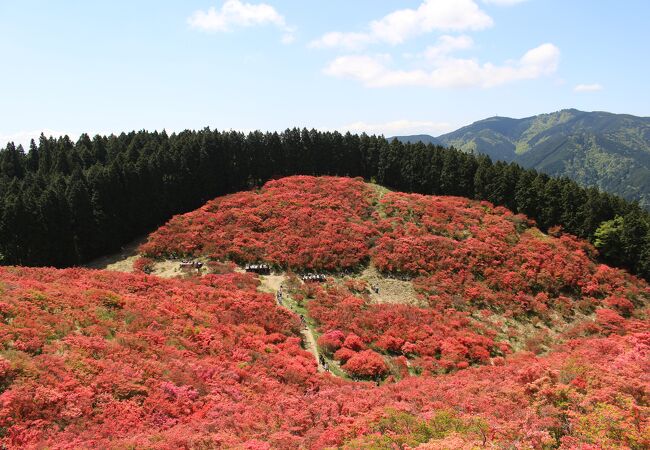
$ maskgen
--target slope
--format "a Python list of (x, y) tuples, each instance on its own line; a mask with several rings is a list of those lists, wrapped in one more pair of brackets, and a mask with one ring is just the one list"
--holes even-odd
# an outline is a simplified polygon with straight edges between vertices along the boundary
[[(262, 189), (217, 198), (196, 211), (175, 218), (151, 235), (140, 251), (162, 262), (173, 257), (208, 258), (208, 270), (221, 273), (167, 280), (143, 274), (122, 274), (109, 271), (0, 268), (0, 443), (7, 448), (287, 448), (442, 448), (507, 447), (556, 448), (647, 448), (649, 384), (648, 285), (622, 271), (594, 263), (589, 245), (568, 235), (545, 235), (506, 209), (464, 198), (427, 196), (382, 191), (357, 179), (297, 176), (267, 183)], [(421, 304), (384, 303), (373, 287), (377, 270), (387, 277), (413, 284)], [(301, 346), (301, 322), (295, 307), (317, 331), (319, 350), (342, 368), (342, 378), (318, 372), (316, 359)], [(291, 303), (289, 310), (258, 289), (276, 290), (278, 277), (270, 278), (260, 287), (260, 278), (235, 267), (246, 262), (268, 262), (281, 276)], [(326, 271), (325, 283), (303, 282), (297, 274)], [(153, 261), (139, 259), (135, 267), (142, 268)]]
[[(317, 318), (320, 333), (342, 328), (338, 347), (328, 344), (332, 357), (350, 333), (362, 338), (357, 350), (370, 346), (387, 354), (411, 355), (411, 364), (432, 373), (489, 361), (488, 356), (526, 347), (525, 340), (538, 335), (539, 341), (551, 341), (564, 332), (580, 333), (584, 324), (593, 321), (596, 308), (613, 309), (628, 316), (638, 307), (642, 311), (647, 299), (647, 285), (638, 279), (595, 262), (595, 250), (588, 243), (566, 234), (544, 235), (523, 216), (513, 214), (505, 208), (463, 198), (382, 192), (358, 179), (297, 176), (269, 182), (260, 191), (244, 192), (215, 199), (196, 211), (176, 217), (151, 235), (139, 250), (152, 258), (189, 256), (231, 260), (239, 264), (265, 262), (280, 270), (344, 272), (348, 277), (334, 276), (335, 284), (324, 289), (297, 289), (294, 298), (316, 299), (304, 304), (311, 317)], [(408, 281), (420, 299), (408, 305), (373, 305), (373, 281), (362, 276), (369, 265), (389, 277), (397, 277)], [(416, 314), (424, 321), (439, 322), (442, 310), (459, 323), (456, 329), (443, 326), (421, 332), (409, 342), (409, 329), (370, 323), (374, 314), (395, 319)], [(340, 305), (356, 294), (358, 298), (345, 308)], [(450, 343), (443, 352), (440, 342), (446, 337)]]

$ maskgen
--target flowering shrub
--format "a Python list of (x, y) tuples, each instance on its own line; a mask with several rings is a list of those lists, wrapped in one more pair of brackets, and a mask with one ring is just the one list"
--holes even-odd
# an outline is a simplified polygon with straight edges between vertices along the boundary
[(343, 366), (344, 369), (353, 376), (364, 378), (377, 378), (382, 377), (387, 374), (388, 368), (382, 357), (372, 350), (364, 350), (351, 356)]
[(149, 274), (153, 272), (154, 266), (155, 261), (150, 258), (144, 257), (137, 258), (133, 264), (133, 271), (142, 273)]
[(622, 317), (615, 311), (608, 309), (604, 308), (596, 311), (596, 321), (598, 325), (600, 325), (606, 334), (623, 331), (626, 323), (625, 319)]
[[(343, 447), (380, 438), (388, 442), (423, 443), (432, 448), (460, 445), (514, 446), (576, 448), (646, 448), (650, 444), (647, 375), (650, 356), (649, 321), (638, 322), (642, 331), (634, 331), (635, 322), (612, 311), (598, 316), (626, 329), (626, 334), (575, 339), (542, 357), (523, 352), (445, 375), (407, 377), (394, 384), (356, 383), (318, 374), (314, 357), (300, 347), (300, 319), (276, 305), (271, 295), (256, 292), (257, 280), (247, 274), (208, 275), (200, 279), (164, 280), (144, 275), (80, 270), (0, 268), (0, 445), (6, 448), (173, 448), (214, 447), (239, 448), (310, 448)], [(355, 331), (327, 333), (346, 352), (344, 368), (359, 377), (372, 379), (389, 373), (387, 356), (359, 346), (358, 339), (366, 343), (363, 324), (357, 320)], [(403, 353), (410, 355), (427, 349), (406, 332)], [(457, 344), (471, 345), (469, 341), (445, 342), (446, 336), (441, 336), (441, 352), (455, 351)], [(344, 307), (369, 306), (341, 291)], [(418, 327), (461, 320), (449, 315)], [(388, 323), (405, 321), (410, 315), (382, 316)], [(409, 364), (399, 355), (393, 363), (402, 373)], [(439, 431), (436, 435), (413, 435), (429, 427)], [(444, 419), (443, 411), (458, 411), (462, 415)], [(386, 414), (387, 410), (408, 411), (408, 416)], [(411, 310), (411, 315), (419, 317), (423, 311)], [(449, 362), (462, 366), (466, 359)], [(408, 423), (424, 424), (420, 427), (407, 427)]]
[(300, 390), (313, 384), (317, 366), (311, 355), (300, 347), (298, 318), (276, 306), (273, 296), (256, 292), (257, 280), (245, 274), (209, 275), (198, 281), (162, 280), (154, 277), (100, 271), (2, 268), (0, 272), (0, 412), (1, 446), (25, 448), (48, 442), (48, 446), (66, 444), (72, 447), (109, 447), (109, 440), (146, 433), (156, 433), (172, 427), (180, 427), (195, 414), (201, 415), (215, 399), (228, 397), (240, 407), (248, 408), (248, 401), (239, 393), (247, 386), (282, 391)]
[(477, 308), (487, 308), (516, 315), (534, 314), (547, 320), (552, 310), (558, 310), (569, 317), (577, 311), (590, 314), (599, 306), (614, 307), (629, 317), (635, 308), (647, 302), (650, 291), (645, 283), (619, 270), (596, 264), (593, 259), (596, 252), (591, 245), (572, 236), (561, 234), (559, 229), (553, 230), (554, 236), (544, 235), (536, 229), (523, 226), (520, 218), (502, 207), (494, 207), (486, 202), (473, 202), (464, 198), (425, 196), (414, 194), (391, 193), (382, 197), (381, 204), (386, 217), (378, 222), (377, 226), (381, 234), (371, 250), (372, 261), (381, 271), (411, 274), (417, 288), (428, 296), (429, 301), (433, 307), (472, 311)]
[[(565, 234), (557, 227), (548, 236), (531, 227), (532, 222), (501, 207), (457, 197), (429, 196), (388, 192), (380, 198), (376, 191), (358, 179), (298, 176), (269, 182), (258, 192), (244, 192), (215, 199), (196, 211), (174, 218), (150, 236), (140, 251), (152, 257), (167, 255), (206, 255), (217, 260), (233, 260), (241, 263), (262, 261), (299, 270), (323, 269), (336, 270), (358, 266), (369, 259), (379, 270), (413, 277), (417, 289), (427, 297), (432, 307), (441, 310), (449, 308), (471, 312), (478, 308), (517, 316), (535, 315), (547, 321), (555, 310), (569, 319), (577, 311), (590, 315), (599, 307), (614, 308), (627, 317), (648, 300), (650, 293), (646, 284), (622, 271), (596, 264), (594, 260), (595, 250), (587, 243)], [(355, 295), (366, 290), (364, 285), (349, 280), (348, 290)]]
[(369, 238), (376, 233), (370, 219), (375, 193), (359, 179), (297, 176), (269, 182), (258, 192), (245, 192), (218, 198), (193, 212), (175, 217), (149, 237), (148, 242), (141, 246), (140, 251), (152, 257), (167, 255), (205, 255), (215, 259), (230, 259), (240, 263), (264, 261), (275, 265), (292, 268), (336, 270), (355, 266), (369, 258)]
[(330, 330), (323, 334), (319, 337), (317, 342), (320, 349), (327, 354), (331, 354), (337, 351), (342, 345), (345, 339), (344, 333), (339, 330)]
[[(373, 304), (363, 298), (354, 296), (344, 285), (328, 285), (313, 288), (313, 299), (307, 303), (308, 313), (319, 325), (322, 330), (327, 330), (318, 340), (321, 349), (342, 362), (349, 361), (353, 355), (369, 347), (393, 357), (402, 355), (412, 359), (413, 366), (434, 373), (466, 368), (470, 364), (488, 363), (491, 356), (506, 354), (510, 351), (507, 343), (496, 343), (495, 332), (470, 317), (465, 313), (452, 310), (440, 311), (430, 308), (420, 308), (407, 305), (385, 304)], [(347, 370), (347, 363), (343, 368)]]

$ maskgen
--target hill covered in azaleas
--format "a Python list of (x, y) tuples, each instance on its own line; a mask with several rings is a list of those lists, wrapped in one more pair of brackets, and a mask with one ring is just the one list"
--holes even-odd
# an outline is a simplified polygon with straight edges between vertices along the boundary
[(527, 218), (491, 204), (458, 197), (445, 197), (386, 192), (366, 184), (360, 179), (297, 176), (269, 182), (259, 191), (244, 192), (215, 199), (196, 211), (175, 217), (151, 235), (139, 250), (150, 257), (205, 255), (213, 259), (228, 259), (240, 263), (266, 262), (281, 268), (300, 270), (318, 269), (331, 271), (354, 270), (370, 262), (385, 273), (411, 277), (432, 306), (462, 310), (485, 309), (514, 315), (533, 314), (547, 321), (550, 309), (569, 316), (578, 311), (589, 313), (605, 305), (627, 315), (642, 303), (648, 292), (647, 284), (624, 272), (597, 263), (595, 249), (586, 242), (562, 233), (557, 229), (550, 235), (542, 234)]
[(369, 255), (370, 239), (377, 234), (372, 222), (374, 191), (359, 179), (324, 177), (291, 177), (269, 182), (260, 192), (243, 192), (215, 199), (194, 212), (174, 218), (150, 236), (149, 241), (140, 249), (143, 253), (156, 257), (168, 255), (181, 256), (202, 254), (214, 259), (229, 259), (239, 262), (251, 262), (266, 261), (278, 266), (286, 266), (298, 269), (322, 269), (333, 270), (353, 267), (366, 261)]
[[(140, 250), (150, 257), (201, 256), (240, 263), (266, 262), (284, 270), (325, 270), (331, 275), (325, 284), (301, 283), (292, 275), (286, 288), (317, 333), (320, 351), (343, 370), (340, 377), (318, 371), (314, 356), (303, 349), (300, 317), (257, 290), (259, 280), (253, 275), (236, 273), (170, 280), (145, 275), (83, 270), (4, 268), (0, 270), (0, 440), (5, 447), (268, 448), (493, 448), (640, 449), (649, 446), (650, 345), (647, 283), (598, 263), (589, 244), (555, 230), (552, 236), (540, 233), (528, 219), (487, 203), (456, 197), (438, 197), (388, 192), (358, 179), (293, 177), (267, 183), (261, 190), (222, 197), (189, 214), (176, 217), (152, 235)], [(413, 284), (419, 300), (417, 304), (378, 303), (358, 271), (368, 265)]]

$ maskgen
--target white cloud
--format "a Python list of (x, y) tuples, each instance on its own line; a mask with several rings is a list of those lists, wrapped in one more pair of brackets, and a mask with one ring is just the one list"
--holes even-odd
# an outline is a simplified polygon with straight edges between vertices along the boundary
[(238, 27), (248, 27), (264, 25), (273, 25), (285, 32), (282, 38), (282, 43), (291, 43), (294, 39), (294, 29), (288, 26), (284, 17), (272, 6), (265, 3), (254, 4), (248, 3), (244, 3), (239, 0), (226, 0), (219, 11), (213, 7), (209, 8), (207, 12), (202, 10), (195, 11), (187, 20), (191, 27), (206, 32), (229, 32)]
[(295, 40), (295, 36), (293, 32), (294, 31), (287, 31), (282, 35), (281, 42), (284, 44), (290, 44), (294, 42)]
[(315, 48), (331, 48), (338, 47), (351, 50), (361, 49), (373, 42), (372, 36), (366, 33), (348, 32), (330, 32), (325, 34), (320, 38), (314, 41), (310, 42), (309, 46)]
[(378, 20), (372, 21), (364, 32), (330, 32), (325, 34), (320, 38), (310, 43), (310, 47), (323, 48), (330, 48), (337, 47), (349, 50), (358, 50), (374, 43), (400, 44), (411, 38), (437, 30), (446, 31), (475, 30), (484, 29), (493, 25), (492, 19), (478, 7), (474, 0), (426, 0), (416, 9), (404, 9), (395, 11)]
[(591, 92), (600, 91), (604, 89), (604, 88), (601, 84), (597, 83), (592, 83), (594, 84), (579, 84), (574, 87), (574, 91), (577, 92)]
[(483, 0), (483, 3), (489, 4), (493, 4), (499, 6), (510, 6), (525, 2), (526, 0)]
[(349, 55), (336, 58), (324, 69), (324, 73), (333, 77), (353, 79), (361, 82), (368, 87), (413, 86), (422, 86), (434, 88), (451, 88), (474, 87), (488, 88), (520, 80), (533, 79), (554, 73), (557, 69), (560, 53), (559, 49), (552, 44), (546, 43), (528, 51), (517, 61), (509, 61), (500, 66), (489, 62), (481, 64), (475, 60), (443, 57), (433, 61), (433, 70), (394, 70), (388, 67), (392, 59), (388, 56)]
[(472, 38), (465, 35), (455, 36), (444, 35), (440, 37), (435, 45), (427, 47), (424, 54), (425, 58), (432, 60), (437, 60), (455, 51), (469, 49), (474, 45)]
[(452, 130), (451, 124), (444, 122), (420, 121), (413, 121), (404, 119), (383, 123), (368, 123), (362, 121), (351, 123), (338, 128), (343, 132), (349, 131), (354, 133), (383, 134), (387, 136), (417, 134), (431, 134), (435, 136)]
[(60, 137), (70, 133), (68, 133), (47, 129), (42, 130), (26, 131), (21, 131), (10, 134), (4, 134), (0, 133), (0, 146), (5, 147), (10, 142), (14, 142), (16, 146), (23, 145), (24, 149), (27, 151), (31, 140), (34, 139), (37, 143), (41, 134), (43, 134), (47, 137)]

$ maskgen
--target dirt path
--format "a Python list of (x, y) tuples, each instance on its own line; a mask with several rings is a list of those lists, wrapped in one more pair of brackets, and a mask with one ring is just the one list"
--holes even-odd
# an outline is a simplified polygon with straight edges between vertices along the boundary
[[(100, 269), (121, 272), (133, 272), (133, 263), (141, 256), (137, 251), (138, 247), (146, 241), (146, 237), (138, 239), (123, 247), (119, 252), (96, 259), (84, 265), (84, 267), (95, 269)], [(179, 260), (163, 259), (159, 260), (155, 260), (151, 274), (163, 278), (180, 278), (188, 276), (191, 273), (196, 273), (196, 270), (185, 270), (181, 268)], [(194, 261), (199, 261), (205, 264), (209, 261), (203, 256), (198, 258), (193, 258)], [(201, 275), (207, 273), (207, 268), (204, 266), (200, 271)]]
[(133, 263), (138, 257), (137, 248), (146, 241), (146, 237), (141, 237), (122, 247), (119, 252), (106, 256), (98, 258), (85, 264), (84, 267), (95, 269), (100, 269), (123, 272), (131, 272), (132, 270)]
[(305, 325), (301, 332), (305, 340), (305, 343), (307, 347), (307, 350), (313, 354), (318, 366), (318, 371), (324, 373), (325, 369), (321, 363), (318, 352), (317, 348), (317, 344), (314, 336), (312, 331), (309, 327)]
[[(141, 238), (122, 248), (120, 252), (92, 261), (84, 266), (90, 268), (124, 272), (132, 272), (133, 268), (133, 263), (139, 256), (136, 249), (144, 242), (146, 238)], [(188, 274), (180, 268), (179, 260), (162, 260), (155, 262), (151, 275), (166, 278), (182, 277)], [(285, 274), (275, 274), (273, 275), (259, 275), (261, 283), (257, 290), (275, 295), (277, 300), (277, 293), (286, 281)], [(318, 366), (318, 371), (324, 373), (325, 369), (320, 361), (316, 340), (313, 332), (306, 322), (302, 326), (301, 332), (306, 350), (313, 354)], [(288, 291), (283, 291), (284, 301), (279, 305), (297, 314), (301, 313), (291, 308), (293, 301), (290, 297)], [(196, 260), (203, 260), (201, 257)]]
[[(285, 274), (279, 275), (263, 275), (259, 276), (261, 283), (258, 289), (263, 292), (270, 293), (276, 296), (276, 301), (281, 306), (299, 315), (299, 313), (291, 308), (292, 300), (287, 291), (283, 289), (283, 300), (281, 304), (278, 300), (277, 293), (283, 285), (286, 279)], [(324, 372), (325, 370), (320, 361), (317, 344), (313, 332), (307, 323), (303, 321), (301, 332), (306, 349), (308, 351), (312, 353), (317, 363), (319, 372)]]
[(261, 284), (258, 290), (263, 292), (275, 294), (280, 288), (285, 281), (285, 277), (282, 273), (281, 275), (260, 275), (259, 277)]

